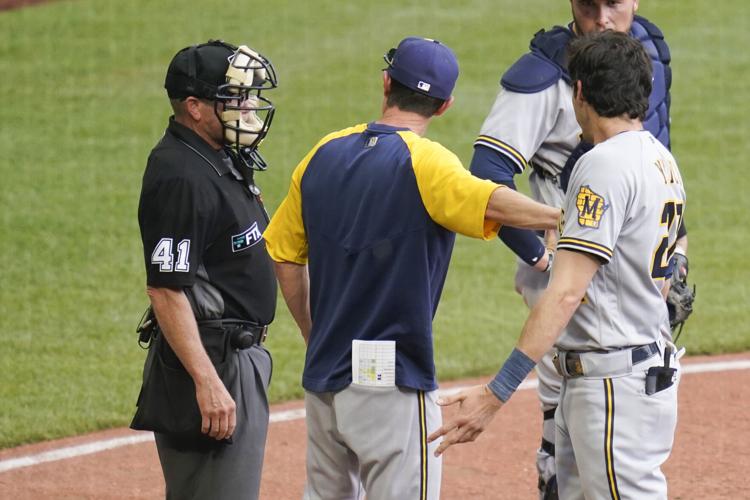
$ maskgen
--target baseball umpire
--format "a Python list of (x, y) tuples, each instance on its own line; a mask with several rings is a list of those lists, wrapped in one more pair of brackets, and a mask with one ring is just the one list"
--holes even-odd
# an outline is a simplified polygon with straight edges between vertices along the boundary
[(461, 402), (459, 413), (430, 438), (446, 435), (437, 453), (456, 443), (474, 440), (554, 342), (557, 349), (553, 364), (563, 378), (560, 402), (555, 414), (558, 497), (565, 499), (604, 498), (667, 499), (667, 484), (660, 467), (670, 454), (676, 425), (679, 364), (674, 345), (668, 341), (669, 322), (664, 300), (669, 262), (685, 207), (685, 192), (678, 167), (670, 152), (642, 125), (652, 88), (651, 64), (642, 44), (625, 34), (609, 31), (575, 39), (570, 46), (569, 70), (574, 93), (573, 107), (585, 139), (595, 145), (575, 165), (564, 203), (564, 222), (550, 283), (530, 313), (517, 346), (492, 382), (446, 399), (445, 404)]
[(432, 119), (443, 114), (453, 104), (452, 92), (459, 72), (456, 57), (446, 45), (434, 40), (409, 36), (384, 57), (382, 116), (375, 122), (357, 125), (327, 135), (308, 153), (293, 172), (289, 193), (274, 216), (265, 235), (285, 300), (308, 345), (303, 376), (308, 434), (306, 500), (359, 499), (366, 492), (368, 500), (439, 499), (441, 461), (432, 457), (426, 441), (427, 434), (440, 426), (441, 412), (435, 402), (437, 385), (432, 351), (432, 320), (437, 308), (457, 232), (476, 238), (494, 239), (500, 222), (535, 228), (555, 227), (559, 211), (538, 203), (508, 188), (471, 176), (455, 155), (439, 144), (423, 137)]
[[(155, 429), (156, 443), (166, 483), (166, 497), (172, 499), (257, 499), (268, 423), (267, 391), (272, 365), (270, 353), (263, 347), (267, 326), (274, 318), (277, 290), (272, 263), (267, 254), (262, 235), (268, 221), (253, 172), (266, 166), (256, 148), (268, 131), (274, 108), (260, 93), (277, 85), (274, 70), (269, 60), (246, 46), (234, 46), (218, 40), (181, 49), (169, 64), (165, 85), (173, 112), (164, 135), (151, 152), (144, 175), (138, 213), (147, 275), (147, 290), (158, 324), (147, 362), (134, 427)], [(145, 407), (153, 403), (145, 398), (162, 387), (164, 403), (160, 411)], [(188, 418), (194, 409), (193, 434)]]
[[(654, 82), (644, 125), (665, 147), (670, 148), (670, 88), (671, 84), (670, 53), (661, 31), (653, 23), (635, 14), (639, 4), (638, 0), (570, 0), (573, 20), (568, 26), (539, 31), (531, 41), (530, 50), (505, 72), (501, 81), (501, 88), (475, 142), (471, 170), (474, 175), (515, 188), (514, 176), (530, 170), (529, 182), (533, 199), (560, 208), (573, 166), (578, 158), (591, 148), (591, 144), (580, 138), (581, 131), (574, 114), (571, 102), (572, 86), (565, 59), (566, 47), (575, 36), (609, 29), (627, 33), (641, 42), (647, 50), (653, 67)], [(557, 232), (548, 232), (545, 239), (532, 232), (505, 226), (499, 233), (501, 240), (519, 256), (515, 287), (529, 307), (533, 307), (547, 284)], [(550, 355), (544, 357), (537, 367), (539, 381), (538, 394), (544, 416), (542, 443), (537, 453), (540, 498), (547, 500), (555, 496), (554, 439), (554, 413), (559, 397), (561, 379), (553, 367)], [(693, 293), (687, 285), (687, 233), (682, 224), (675, 250), (672, 290), (667, 299), (673, 329), (680, 327), (692, 310)]]

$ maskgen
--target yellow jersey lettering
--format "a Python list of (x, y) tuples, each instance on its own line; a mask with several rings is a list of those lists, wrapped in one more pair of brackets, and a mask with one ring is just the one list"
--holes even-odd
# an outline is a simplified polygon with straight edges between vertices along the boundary
[(663, 179), (665, 184), (681, 184), (682, 182), (677, 166), (671, 159), (665, 159), (661, 158), (663, 159), (656, 160), (654, 164), (661, 175)]

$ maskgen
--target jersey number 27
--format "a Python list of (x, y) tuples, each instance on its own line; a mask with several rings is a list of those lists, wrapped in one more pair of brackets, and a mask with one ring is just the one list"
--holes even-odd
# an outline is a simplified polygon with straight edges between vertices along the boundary
[(672, 200), (665, 202), (660, 221), (660, 225), (666, 227), (666, 232), (654, 252), (651, 276), (655, 279), (665, 279), (669, 270), (669, 262), (675, 249), (676, 241), (669, 245), (669, 235), (673, 227), (678, 228), (682, 218), (684, 205), (683, 201)]

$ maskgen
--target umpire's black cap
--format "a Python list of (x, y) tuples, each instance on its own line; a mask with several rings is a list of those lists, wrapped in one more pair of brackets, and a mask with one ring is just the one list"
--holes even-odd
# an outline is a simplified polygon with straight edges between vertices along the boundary
[(168, 68), (164, 86), (170, 99), (183, 99), (190, 96), (208, 99), (214, 99), (216, 95), (218, 86), (226, 84), (226, 74), (229, 64), (229, 58), (236, 52), (236, 47), (221, 41), (210, 40), (206, 43), (181, 49), (173, 58)]

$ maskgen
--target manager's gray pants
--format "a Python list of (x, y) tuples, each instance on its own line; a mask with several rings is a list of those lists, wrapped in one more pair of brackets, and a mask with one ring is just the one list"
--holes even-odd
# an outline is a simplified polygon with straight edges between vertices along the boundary
[(442, 460), (433, 456), (439, 441), (427, 444), (426, 437), (442, 425), (441, 409), (436, 403), (437, 391), (426, 392), (397, 387), (370, 387), (353, 384), (338, 392), (316, 393), (306, 392), (305, 400), (308, 437), (307, 446), (307, 481), (303, 500), (361, 500), (366, 493), (367, 500), (437, 500), (440, 496)]
[(260, 481), (269, 414), (266, 392), (270, 381), (272, 366), (270, 354), (261, 346), (239, 351), (239, 375), (236, 386), (229, 390), (235, 398), (237, 418), (237, 427), (233, 434), (231, 444), (225, 444), (206, 438), (196, 441), (181, 440), (164, 434), (155, 433), (157, 448), (166, 484), (166, 499), (171, 500), (193, 499), (198, 500), (256, 500), (259, 496)]

